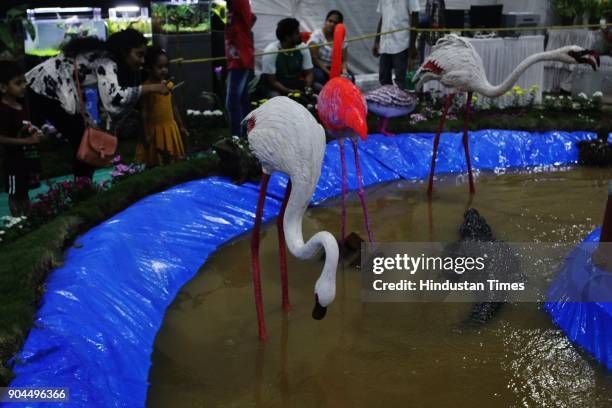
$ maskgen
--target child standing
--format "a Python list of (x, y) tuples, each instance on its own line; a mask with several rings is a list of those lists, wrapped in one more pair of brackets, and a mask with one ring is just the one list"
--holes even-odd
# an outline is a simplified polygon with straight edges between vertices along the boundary
[(5, 190), (9, 196), (9, 206), (12, 217), (28, 215), (30, 204), (28, 193), (31, 183), (37, 181), (40, 170), (40, 163), (37, 149), (35, 145), (39, 143), (42, 137), (42, 133), (27, 121), (27, 115), (22, 101), (26, 92), (27, 84), (23, 70), (15, 63), (1, 60), (0, 65), (0, 144), (4, 145), (5, 155), (4, 163), (5, 181)]
[[(136, 161), (150, 166), (173, 163), (180, 159), (184, 158), (185, 154), (183, 143), (181, 136), (188, 137), (189, 133), (184, 126), (178, 110), (173, 101), (172, 93), (166, 95), (158, 94), (146, 94), (141, 99), (141, 111), (142, 131), (139, 142), (136, 148)], [(148, 77), (144, 84), (157, 84), (167, 81), (169, 61), (165, 51), (158, 46), (148, 47), (145, 57), (145, 67)], [(168, 82), (168, 87), (172, 89), (172, 84)]]

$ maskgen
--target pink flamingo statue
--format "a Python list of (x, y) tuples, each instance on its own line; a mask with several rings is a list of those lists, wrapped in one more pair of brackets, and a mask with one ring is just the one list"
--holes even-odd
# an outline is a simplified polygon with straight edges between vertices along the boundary
[(313, 318), (320, 320), (325, 316), (326, 308), (335, 298), (336, 278), (339, 250), (337, 242), (331, 233), (324, 231), (318, 232), (305, 243), (302, 231), (302, 220), (320, 176), (325, 147), (325, 132), (306, 108), (286, 97), (279, 96), (271, 99), (249, 114), (246, 118), (249, 144), (253, 152), (261, 163), (263, 172), (251, 245), (253, 277), (260, 340), (265, 341), (267, 338), (263, 313), (259, 258), (259, 237), (263, 210), (268, 182), (271, 174), (276, 170), (289, 175), (289, 180), (277, 223), (279, 238), (283, 308), (286, 312), (290, 309), (285, 254), (285, 239), (290, 252), (299, 259), (309, 259), (314, 257), (320, 248), (324, 248), (326, 256), (323, 270), (315, 285), (315, 306), (312, 313)]
[(373, 242), (374, 238), (370, 225), (367, 206), (364, 194), (362, 177), (360, 169), (356, 136), (359, 135), (365, 142), (368, 132), (366, 119), (367, 111), (365, 100), (360, 90), (349, 80), (340, 76), (342, 53), (342, 45), (345, 35), (345, 28), (343, 24), (338, 24), (335, 28), (332, 55), (332, 64), (330, 72), (330, 79), (324, 86), (319, 94), (317, 106), (318, 116), (329, 134), (338, 140), (342, 170), (342, 210), (341, 233), (341, 243), (345, 242), (346, 206), (347, 181), (344, 151), (344, 140), (347, 136), (352, 142), (358, 182), (358, 193), (364, 215), (364, 220), (369, 242)]
[(367, 105), (369, 112), (373, 113), (379, 117), (379, 125), (378, 132), (386, 136), (393, 136), (395, 135), (387, 130), (387, 126), (390, 118), (398, 117), (407, 115), (414, 111), (418, 102), (417, 97), (408, 92), (401, 89), (395, 85), (384, 85), (365, 94)]
[[(467, 96), (463, 135), (463, 143), (468, 169), (470, 195), (475, 193), (468, 143), (468, 127), (470, 107), (474, 91), (490, 98), (496, 98), (510, 90), (527, 68), (538, 62), (545, 61), (558, 61), (570, 64), (584, 63), (592, 66), (595, 71), (600, 63), (598, 54), (591, 50), (587, 50), (574, 45), (532, 55), (519, 64), (514, 70), (500, 85), (494, 86), (489, 83), (486, 76), (483, 63), (479, 55), (468, 40), (456, 35), (450, 34), (440, 39), (432, 49), (431, 53), (416, 73), (413, 80), (418, 86), (431, 80), (438, 80), (444, 85), (460, 92), (467, 92)], [(428, 189), (428, 195), (431, 196), (433, 189), (433, 181), (437, 151), (440, 137), (448, 111), (454, 97), (452, 92), (447, 98), (434, 142)]]

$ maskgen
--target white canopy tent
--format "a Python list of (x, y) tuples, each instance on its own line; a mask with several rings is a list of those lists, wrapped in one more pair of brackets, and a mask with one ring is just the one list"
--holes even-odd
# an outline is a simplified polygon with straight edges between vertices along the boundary
[[(254, 30), (255, 50), (262, 51), (268, 43), (276, 40), (275, 33), (276, 24), (280, 20), (287, 17), (295, 17), (301, 22), (301, 31), (311, 31), (322, 26), (326, 15), (329, 10), (335, 9), (340, 10), (344, 15), (348, 38), (375, 32), (380, 17), (376, 10), (377, 0), (251, 0), (253, 12), (257, 15), (257, 20)], [(519, 11), (526, 11), (540, 14), (544, 24), (552, 21), (553, 16), (547, 0), (446, 0), (447, 9), (469, 9), (470, 5), (504, 4), (504, 12)], [(372, 73), (378, 71), (378, 60), (371, 55), (373, 40), (369, 39), (351, 43), (349, 47), (349, 68), (356, 73)], [(424, 11), (425, 0), (421, 0), (422, 7)]]

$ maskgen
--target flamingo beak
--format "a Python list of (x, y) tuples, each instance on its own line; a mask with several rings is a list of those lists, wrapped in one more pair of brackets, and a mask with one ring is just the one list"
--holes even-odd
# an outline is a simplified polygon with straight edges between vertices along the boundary
[(315, 305), (313, 309), (312, 314), (313, 319), (317, 320), (321, 320), (325, 317), (327, 309), (327, 308), (320, 305), (317, 294), (316, 296), (315, 294)]
[(589, 64), (595, 72), (600, 65), (600, 58), (599, 54), (595, 51), (591, 50), (582, 50), (584, 51), (577, 52), (569, 51), (569, 55), (576, 60), (577, 63)]

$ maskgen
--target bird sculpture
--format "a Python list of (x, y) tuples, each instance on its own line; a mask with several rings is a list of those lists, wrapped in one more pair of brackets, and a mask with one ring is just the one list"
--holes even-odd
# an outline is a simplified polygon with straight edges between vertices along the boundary
[[(430, 80), (438, 80), (444, 85), (453, 89), (457, 92), (467, 92), (467, 96), (463, 136), (463, 143), (468, 169), (470, 195), (475, 193), (468, 143), (468, 127), (470, 107), (474, 91), (489, 98), (496, 98), (510, 90), (527, 68), (536, 63), (543, 61), (557, 61), (573, 64), (581, 63), (591, 65), (595, 71), (600, 63), (598, 54), (591, 50), (587, 50), (575, 45), (564, 47), (550, 51), (533, 54), (519, 64), (509, 76), (500, 84), (495, 86), (489, 83), (486, 76), (482, 59), (469, 41), (465, 38), (451, 34), (440, 39), (433, 48), (431, 52), (414, 76), (413, 81), (417, 83), (417, 87)], [(434, 142), (433, 153), (429, 178), (428, 193), (431, 197), (433, 187), (433, 178), (435, 171), (436, 156), (440, 137), (449, 108), (452, 103), (455, 93), (450, 93), (447, 98)]]
[(317, 109), (318, 116), (330, 136), (338, 140), (342, 170), (342, 209), (341, 232), (341, 243), (345, 242), (346, 207), (347, 181), (344, 148), (345, 138), (349, 138), (352, 143), (356, 168), (358, 184), (358, 192), (364, 215), (364, 220), (369, 242), (374, 242), (374, 237), (370, 226), (367, 205), (364, 195), (363, 184), (358, 155), (357, 134), (365, 142), (368, 132), (366, 119), (367, 109), (364, 97), (360, 90), (349, 80), (340, 76), (342, 57), (342, 45), (345, 35), (345, 29), (343, 24), (339, 24), (335, 27), (332, 54), (332, 64), (330, 72), (330, 79), (324, 86), (318, 96)]
[(261, 163), (263, 173), (257, 207), (255, 224), (251, 244), (253, 278), (260, 340), (265, 341), (267, 338), (263, 313), (259, 258), (259, 237), (263, 210), (269, 178), (273, 172), (279, 171), (288, 175), (289, 180), (280, 212), (277, 221), (281, 270), (282, 302), (284, 311), (290, 310), (285, 252), (285, 242), (291, 253), (299, 259), (312, 259), (322, 247), (325, 251), (325, 263), (321, 274), (315, 285), (315, 306), (312, 313), (313, 318), (320, 320), (326, 315), (326, 307), (335, 299), (336, 273), (339, 255), (339, 246), (333, 235), (326, 231), (318, 232), (305, 243), (302, 230), (302, 220), (320, 176), (326, 143), (324, 130), (307, 109), (287, 97), (281, 96), (271, 99), (245, 117), (250, 148)]
[(383, 85), (383, 86), (367, 93), (365, 97), (369, 111), (375, 114), (380, 118), (380, 122), (378, 132), (388, 136), (393, 136), (393, 133), (387, 131), (387, 126), (390, 118), (404, 116), (413, 112), (417, 105), (417, 98), (412, 94), (401, 89), (395, 85)]

